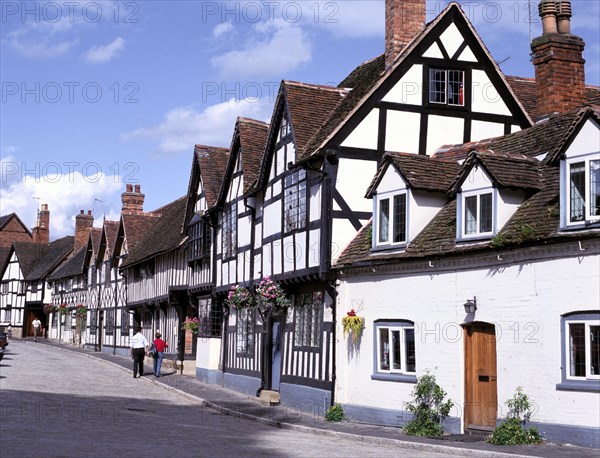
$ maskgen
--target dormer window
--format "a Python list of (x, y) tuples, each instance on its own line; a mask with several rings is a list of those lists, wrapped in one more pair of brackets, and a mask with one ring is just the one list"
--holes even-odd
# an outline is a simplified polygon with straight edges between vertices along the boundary
[(464, 106), (464, 70), (429, 69), (429, 102), (433, 104), (439, 104), (453, 106)]
[(379, 199), (377, 245), (406, 243), (406, 218), (407, 214), (406, 197), (406, 192), (392, 196)]
[(280, 138), (282, 139), (284, 138), (291, 133), (291, 128), (286, 115), (282, 119), (280, 129)]
[(491, 192), (482, 194), (474, 195), (464, 196), (464, 210), (463, 233), (464, 236), (491, 234), (493, 230), (493, 195)]
[(568, 195), (567, 200), (569, 220), (569, 224), (583, 222), (587, 220), (596, 220), (600, 219), (600, 160), (589, 160), (585, 161), (577, 160), (577, 162), (570, 162), (567, 164), (568, 168)]

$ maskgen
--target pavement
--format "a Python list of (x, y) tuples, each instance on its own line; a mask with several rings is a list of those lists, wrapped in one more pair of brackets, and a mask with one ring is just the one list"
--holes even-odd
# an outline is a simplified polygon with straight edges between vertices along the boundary
[[(376, 445), (397, 446), (407, 450), (437, 453), (441, 453), (451, 456), (502, 457), (528, 457), (535, 456), (553, 458), (600, 457), (600, 450), (561, 444), (548, 443), (534, 446), (494, 446), (472, 436), (464, 435), (446, 436), (442, 439), (426, 438), (403, 435), (400, 428), (343, 421), (335, 423), (324, 421), (322, 412), (303, 412), (284, 405), (276, 406), (267, 406), (261, 403), (255, 398), (219, 386), (202, 383), (192, 376), (180, 374), (163, 366), (163, 375), (159, 378), (154, 377), (150, 359), (146, 359), (144, 376), (139, 379), (142, 383), (151, 383), (184, 396), (193, 401), (222, 414), (254, 421), (274, 427), (318, 435), (349, 439)], [(97, 352), (47, 340), (39, 340), (38, 344), (49, 345), (60, 351), (75, 352), (110, 363), (125, 371), (132, 372), (132, 359), (119, 356)]]

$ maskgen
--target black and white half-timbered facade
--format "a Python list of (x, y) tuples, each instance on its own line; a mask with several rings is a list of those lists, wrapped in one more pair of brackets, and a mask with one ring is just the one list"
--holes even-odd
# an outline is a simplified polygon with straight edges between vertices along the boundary
[(132, 315), (133, 322), (142, 326), (144, 335), (150, 340), (154, 340), (154, 334), (159, 331), (168, 346), (166, 354), (181, 360), (195, 356), (195, 338), (186, 345), (181, 325), (186, 317), (196, 314), (189, 306), (187, 293), (188, 283), (188, 270), (184, 252), (181, 248), (184, 236), (182, 230), (187, 198), (183, 197), (153, 211), (140, 215), (123, 215), (122, 222), (128, 235), (135, 233), (135, 244), (128, 243), (128, 250), (119, 267), (119, 271), (124, 278), (127, 295), (127, 306), (122, 314), (123, 317)]

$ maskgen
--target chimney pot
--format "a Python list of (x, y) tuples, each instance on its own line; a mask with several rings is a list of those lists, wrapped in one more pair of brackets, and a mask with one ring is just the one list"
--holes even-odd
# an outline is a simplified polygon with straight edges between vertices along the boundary
[(92, 215), (92, 211), (90, 210), (89, 209), (87, 214), (90, 216)]
[(540, 18), (542, 19), (543, 35), (558, 32), (557, 25), (557, 20), (556, 16), (557, 12), (555, 0), (541, 0), (538, 6)]
[(126, 184), (126, 192), (133, 192), (133, 185), (131, 184)]
[(141, 185), (137, 184), (135, 186), (135, 193), (140, 193), (140, 186)]
[(570, 0), (558, 0), (556, 4), (557, 10), (558, 33), (565, 34), (571, 34), (570, 25), (572, 14), (571, 4)]

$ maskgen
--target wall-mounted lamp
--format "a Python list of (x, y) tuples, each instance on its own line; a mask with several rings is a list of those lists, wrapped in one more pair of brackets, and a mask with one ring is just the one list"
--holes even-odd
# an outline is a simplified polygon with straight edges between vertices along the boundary
[(477, 305), (476, 296), (472, 299), (473, 300), (469, 299), (462, 305), (464, 305), (465, 313), (469, 314), (470, 313), (474, 313), (477, 309)]
[(251, 196), (245, 198), (244, 201), (245, 206), (249, 208), (256, 209), (256, 198)]

